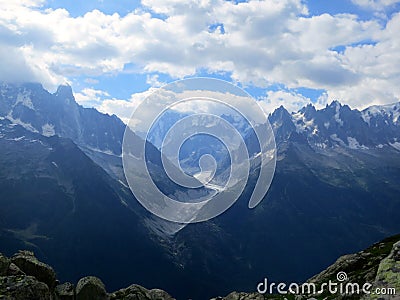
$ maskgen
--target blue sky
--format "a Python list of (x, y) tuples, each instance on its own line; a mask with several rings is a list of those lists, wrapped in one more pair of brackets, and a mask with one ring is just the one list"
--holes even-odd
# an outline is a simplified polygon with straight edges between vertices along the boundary
[(188, 1), (168, 0), (115, 1), (25, 0), (15, 3), (0, 0), (1, 9), (0, 18), (0, 66), (2, 70), (0, 81), (38, 81), (51, 91), (59, 84), (69, 83), (73, 88), (77, 101), (84, 106), (95, 107), (104, 112), (126, 118), (130, 108), (148, 94), (149, 90), (174, 80), (196, 76), (216, 77), (236, 83), (265, 104), (266, 109), (271, 110), (282, 105), (293, 111), (311, 102), (320, 107), (336, 99), (353, 107), (361, 109), (373, 104), (384, 104), (399, 101), (400, 55), (399, 43), (400, 17), (400, 0), (349, 0), (327, 1), (276, 0), (254, 1), (192, 0)]

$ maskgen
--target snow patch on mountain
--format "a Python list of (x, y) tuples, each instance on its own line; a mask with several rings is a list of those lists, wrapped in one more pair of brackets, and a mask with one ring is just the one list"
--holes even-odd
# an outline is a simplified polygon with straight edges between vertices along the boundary
[(29, 123), (26, 123), (22, 121), (18, 118), (13, 118), (12, 114), (10, 112), (6, 117), (6, 119), (13, 123), (13, 124), (20, 125), (26, 129), (32, 132), (37, 133), (39, 132)]
[(400, 151), (400, 142), (395, 142), (393, 143), (389, 143), (390, 145), (391, 146), (397, 150)]
[(360, 145), (360, 144), (356, 138), (352, 137), (347, 137), (348, 145), (349, 148), (352, 149), (369, 149), (369, 148), (363, 145)]
[(121, 155), (117, 155), (112, 151), (108, 149), (101, 149), (93, 147), (86, 146), (84, 146), (88, 149), (92, 151), (108, 155), (118, 157), (122, 157), (122, 153)]
[(382, 113), (382, 111), (381, 106), (372, 106), (366, 109), (361, 112), (363, 120), (370, 125), (370, 121), (372, 117), (375, 117)]
[(12, 138), (8, 138), (5, 140), (9, 141), (12, 141), (17, 142), (21, 141), (25, 139), (25, 136), (20, 136), (22, 137)]
[(325, 149), (329, 146), (325, 143), (315, 143), (315, 146), (318, 148)]
[(342, 127), (344, 123), (343, 122), (340, 117), (340, 110), (341, 106), (339, 102), (336, 102), (335, 113), (334, 117), (337, 123), (341, 125)]
[(36, 109), (35, 108), (30, 97), (31, 93), (29, 91), (25, 91), (21, 93), (18, 93), (16, 101), (14, 107), (20, 104), (32, 110)]
[[(399, 119), (400, 115), (400, 103), (393, 103), (395, 104), (384, 105), (380, 105), (382, 106), (375, 105), (365, 109), (361, 113), (363, 120), (370, 125), (370, 122), (373, 117), (381, 116), (386, 117), (391, 121), (394, 123), (397, 123)], [(385, 123), (387, 122), (385, 119)]]
[(335, 141), (336, 142), (341, 146), (346, 146), (343, 140), (338, 137), (337, 134), (331, 134), (330, 136), (331, 140)]
[(293, 122), (296, 127), (296, 131), (299, 133), (305, 132), (308, 129), (312, 129), (310, 128), (314, 127), (314, 121), (313, 119), (309, 120), (306, 119), (305, 114), (299, 111), (300, 112), (293, 113), (292, 116)]
[(55, 134), (54, 125), (47, 123), (46, 124), (42, 126), (42, 135), (46, 136), (47, 137), (54, 136)]

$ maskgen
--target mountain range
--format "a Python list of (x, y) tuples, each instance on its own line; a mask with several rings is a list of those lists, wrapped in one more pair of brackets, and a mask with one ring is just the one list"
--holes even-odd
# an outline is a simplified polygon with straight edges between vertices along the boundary
[[(259, 206), (251, 210), (246, 207), (258, 175), (254, 168), (242, 196), (229, 210), (217, 218), (206, 222), (184, 226), (160, 220), (143, 209), (127, 188), (123, 174), (121, 159), (121, 148), (125, 125), (119, 118), (77, 105), (70, 86), (60, 86), (55, 93), (49, 93), (38, 83), (17, 84), (1, 83), (0, 88), (0, 252), (10, 255), (20, 249), (32, 250), (42, 260), (55, 266), (62, 281), (75, 281), (85, 275), (96, 274), (113, 290), (133, 282), (166, 290), (180, 299), (204, 299), (211, 296), (228, 294), (231, 290), (254, 291), (257, 283), (266, 276), (276, 281), (303, 281), (322, 270), (343, 254), (357, 251), (383, 238), (400, 232), (398, 213), (400, 209), (400, 103), (382, 106), (375, 106), (359, 111), (335, 101), (318, 111), (310, 104), (295, 113), (290, 113), (282, 106), (268, 116), (274, 131), (278, 154), (275, 176), (269, 192)], [(150, 145), (154, 172), (163, 185), (165, 177), (160, 168), (160, 155), (156, 147)], [(172, 194), (178, 190), (174, 185), (165, 184), (164, 188)]]

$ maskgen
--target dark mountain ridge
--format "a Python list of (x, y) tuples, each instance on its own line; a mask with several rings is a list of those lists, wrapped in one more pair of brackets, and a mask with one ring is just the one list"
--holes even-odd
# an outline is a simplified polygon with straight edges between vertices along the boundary
[[(150, 285), (154, 283), (151, 269), (161, 275), (165, 272), (173, 272), (178, 276), (179, 270), (151, 231), (146, 227), (143, 218), (148, 214), (137, 202), (129, 191), (107, 174), (101, 167), (96, 164), (71, 141), (57, 136), (47, 137), (29, 131), (19, 125), (12, 124), (7, 120), (0, 120), (0, 244), (3, 252), (9, 254), (18, 249), (28, 249), (34, 251), (41, 259), (45, 260), (61, 270), (61, 279), (70, 280), (92, 272), (98, 274), (112, 286), (123, 285), (115, 275), (118, 273), (129, 278), (134, 277)], [(107, 258), (113, 257), (113, 264)]]
[(163, 230), (156, 233), (154, 226), (177, 226), (152, 220), (121, 182), (122, 166), (120, 157), (122, 138), (125, 126), (117, 117), (102, 114), (93, 109), (84, 108), (75, 103), (70, 87), (60, 87), (56, 93), (50, 94), (37, 84), (2, 84), (0, 96), (0, 239), (1, 251), (9, 255), (20, 249), (34, 250), (43, 260), (55, 266), (62, 280), (76, 281), (80, 277), (93, 273), (101, 277), (112, 290), (135, 282), (151, 287), (163, 288), (179, 298), (204, 299), (211, 296), (228, 294), (232, 290), (252, 291), (260, 280), (266, 276), (275, 281), (303, 281), (325, 268), (341, 255), (357, 251), (385, 237), (400, 232), (398, 213), (400, 209), (400, 165), (398, 104), (372, 107), (360, 112), (336, 102), (319, 111), (310, 105), (295, 113), (289, 113), (282, 107), (274, 111), (269, 117), (274, 130), (278, 149), (278, 160), (274, 180), (266, 197), (255, 209), (249, 210), (247, 204), (257, 176), (257, 167), (253, 171), (243, 195), (227, 212), (210, 221), (178, 228), (173, 235), (162, 235)]

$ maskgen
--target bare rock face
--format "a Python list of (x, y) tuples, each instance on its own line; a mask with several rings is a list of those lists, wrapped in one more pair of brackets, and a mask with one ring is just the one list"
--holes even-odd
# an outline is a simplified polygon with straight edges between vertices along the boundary
[(35, 277), (39, 281), (45, 283), (52, 292), (56, 285), (56, 275), (53, 269), (48, 265), (41, 262), (36, 258), (32, 252), (28, 251), (20, 251), (11, 258), (12, 263), (13, 263), (22, 271), (27, 275)]
[(399, 300), (400, 298), (400, 240), (394, 244), (392, 250), (388, 256), (384, 259), (383, 259), (379, 265), (373, 288), (377, 288), (386, 290), (393, 289), (396, 291), (396, 295), (371, 295), (364, 299), (379, 299), (384, 300), (388, 299)]
[(75, 289), (74, 285), (68, 282), (56, 286), (55, 291), (55, 299), (58, 300), (74, 300), (75, 298)]
[(156, 289), (148, 290), (143, 287), (139, 285), (134, 284), (126, 288), (113, 293), (110, 296), (111, 300), (176, 300), (169, 295), (169, 294), (162, 290)]
[(8, 274), (7, 273), (10, 263), (9, 259), (0, 253), (0, 276), (4, 276)]
[(0, 253), (0, 299), (3, 300), (111, 300), (176, 300), (163, 290), (157, 289), (150, 290), (138, 285), (132, 285), (127, 288), (108, 294), (103, 283), (99, 278), (91, 276), (85, 277), (79, 280), (76, 287), (71, 283), (58, 284), (54, 270), (49, 266), (39, 261), (32, 252), (26, 251), (20, 251), (10, 259)]
[(168, 293), (162, 290), (158, 289), (153, 289), (149, 291), (150, 295), (152, 300), (175, 300), (175, 299), (171, 297)]
[(10, 263), (9, 268), (8, 266), (7, 276), (13, 276), (22, 275), (26, 275), (23, 271), (18, 268), (14, 263)]
[(52, 300), (52, 295), (48, 287), (45, 283), (38, 281), (35, 277), (29, 276), (19, 275), (21, 276), (14, 276), (0, 277), (0, 298), (6, 300)]
[[(36, 259), (32, 252), (21, 251), (9, 259), (0, 253), (0, 300), (7, 300), (176, 300), (166, 292), (158, 289), (149, 290), (139, 285), (133, 285), (115, 292), (108, 294), (103, 283), (99, 278), (90, 276), (80, 279), (75, 289), (74, 284), (68, 283), (56, 285), (57, 281), (52, 268)], [(345, 295), (321, 295), (326, 299), (331, 299), (400, 300), (400, 245), (399, 236), (395, 236), (377, 243), (366, 249), (355, 254), (347, 255), (340, 258), (332, 265), (325, 270), (308, 281), (318, 285), (331, 279), (335, 280), (337, 272), (345, 270), (349, 282), (362, 283), (371, 282), (373, 288), (394, 288), (397, 294), (379, 295), (358, 295), (350, 298)], [(282, 295), (265, 295), (257, 293), (232, 292), (228, 296), (215, 298), (211, 300), (250, 300), (283, 299)], [(300, 300), (323, 299), (313, 295), (292, 295), (292, 299)]]
[(89, 276), (81, 279), (79, 281), (76, 288), (76, 300), (90, 300), (94, 299), (99, 300), (107, 300), (110, 298), (109, 297), (105, 289), (105, 287), (103, 283), (99, 278), (93, 276)]
[(265, 299), (263, 295), (258, 293), (251, 293), (235, 292), (230, 293), (230, 294), (223, 298), (222, 297), (218, 297), (210, 300), (263, 300)]
[(1, 254), (0, 255), (0, 299), (9, 300), (48, 300), (52, 299), (50, 290), (46, 283), (40, 281), (36, 278), (32, 276), (26, 276), (24, 272), (20, 270), (18, 266), (12, 263), (10, 259)]

